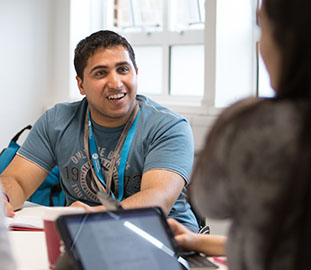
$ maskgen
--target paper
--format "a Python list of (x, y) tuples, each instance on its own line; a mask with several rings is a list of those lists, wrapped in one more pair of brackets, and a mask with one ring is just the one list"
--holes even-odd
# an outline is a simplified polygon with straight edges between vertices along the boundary
[(38, 216), (16, 216), (12, 218), (6, 217), (6, 223), (8, 228), (11, 229), (16, 229), (14, 230), (20, 229), (39, 230), (43, 230), (43, 221), (42, 217)]
[(24, 230), (39, 231), (43, 231), (44, 227), (43, 222), (43, 217), (46, 216), (46, 212), (48, 211), (50, 216), (54, 214), (57, 218), (61, 214), (80, 213), (84, 212), (84, 209), (80, 207), (48, 207), (36, 204), (29, 202), (25, 202), (22, 209), (15, 212), (15, 216), (13, 218), (7, 217), (6, 218), (7, 229), (8, 228), (12, 230)]
[(36, 204), (29, 202), (25, 202), (23, 207), (22, 209), (15, 212), (15, 216), (11, 218), (12, 217), (6, 217), (5, 220), (7, 227), (8, 228), (14, 230), (31, 230), (35, 231), (39, 230), (42, 231), (43, 229), (43, 216), (44, 212), (47, 207)]

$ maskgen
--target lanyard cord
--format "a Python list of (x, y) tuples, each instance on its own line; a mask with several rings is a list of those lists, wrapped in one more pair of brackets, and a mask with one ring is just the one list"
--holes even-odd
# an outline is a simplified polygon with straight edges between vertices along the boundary
[(118, 172), (119, 186), (119, 191), (118, 200), (121, 201), (123, 197), (124, 191), (124, 172), (127, 158), (130, 148), (132, 141), (134, 137), (138, 120), (140, 113), (140, 109), (138, 103), (137, 103), (128, 120), (121, 134), (112, 156), (106, 182), (103, 175), (103, 170), (101, 165), (93, 132), (89, 108), (86, 110), (84, 132), (84, 145), (88, 160), (91, 165), (91, 169), (93, 178), (99, 190), (103, 191), (109, 194), (114, 198), (115, 197), (111, 190), (111, 185), (113, 172), (117, 158), (122, 148), (120, 164)]

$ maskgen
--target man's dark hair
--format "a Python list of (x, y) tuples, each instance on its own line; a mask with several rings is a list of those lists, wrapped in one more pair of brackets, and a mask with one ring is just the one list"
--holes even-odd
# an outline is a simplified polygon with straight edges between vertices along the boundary
[(136, 69), (135, 53), (132, 47), (126, 39), (118, 34), (112, 31), (105, 30), (101, 30), (92, 34), (79, 42), (75, 50), (74, 64), (77, 75), (79, 77), (83, 80), (83, 72), (86, 66), (87, 66), (87, 62), (90, 56), (94, 55), (97, 49), (101, 49), (101, 48), (105, 49), (113, 47), (120, 46), (124, 47), (128, 52), (135, 69)]

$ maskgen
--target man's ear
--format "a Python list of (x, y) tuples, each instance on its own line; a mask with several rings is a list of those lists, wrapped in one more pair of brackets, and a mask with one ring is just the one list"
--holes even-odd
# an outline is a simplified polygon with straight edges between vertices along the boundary
[(138, 67), (136, 67), (136, 75), (138, 75)]
[(81, 96), (82, 95), (86, 95), (85, 90), (84, 92), (83, 81), (79, 76), (76, 76), (77, 84), (80, 91)]

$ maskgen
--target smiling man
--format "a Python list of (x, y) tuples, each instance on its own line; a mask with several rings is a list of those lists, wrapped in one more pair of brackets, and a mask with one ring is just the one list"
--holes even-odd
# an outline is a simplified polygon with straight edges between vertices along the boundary
[(58, 104), (44, 113), (35, 124), (25, 142), (14, 159), (0, 177), (6, 194), (4, 198), (8, 209), (18, 209), (43, 181), (54, 166), (58, 165), (61, 177), (61, 186), (65, 192), (68, 205), (81, 206), (89, 210), (102, 209), (95, 193), (100, 190), (119, 200), (124, 208), (160, 206), (165, 214), (178, 220), (193, 231), (197, 231), (198, 225), (185, 196), (193, 161), (193, 141), (191, 129), (186, 119), (142, 95), (137, 95), (137, 80), (138, 70), (133, 49), (126, 39), (111, 31), (99, 31), (80, 41), (76, 48), (74, 62), (77, 75), (76, 79), (80, 92), (85, 98), (78, 102)]

